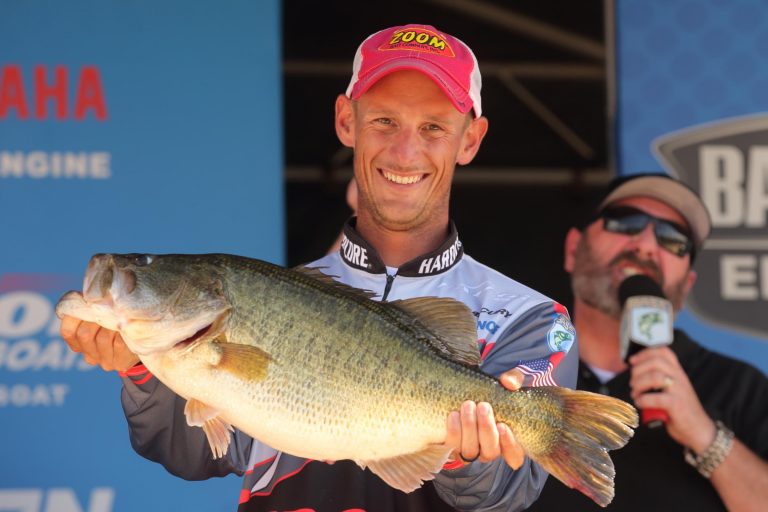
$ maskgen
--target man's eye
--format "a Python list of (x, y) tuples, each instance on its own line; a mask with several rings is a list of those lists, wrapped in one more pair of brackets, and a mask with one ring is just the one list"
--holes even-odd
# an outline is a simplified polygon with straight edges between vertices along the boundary
[(387, 118), (378, 118), (374, 120), (375, 123), (383, 125), (389, 125), (393, 124), (391, 119)]
[(425, 126), (425, 129), (428, 131), (441, 131), (443, 130), (442, 126), (435, 124), (429, 124)]

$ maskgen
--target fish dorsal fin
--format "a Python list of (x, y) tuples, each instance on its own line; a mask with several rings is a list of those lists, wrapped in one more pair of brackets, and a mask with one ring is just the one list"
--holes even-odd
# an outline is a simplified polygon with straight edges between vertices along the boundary
[(338, 276), (325, 274), (320, 270), (328, 267), (308, 267), (304, 265), (293, 267), (293, 270), (322, 283), (346, 293), (359, 296), (368, 299), (372, 299), (377, 297), (378, 293), (368, 290), (364, 290), (352, 287), (337, 280)]
[[(477, 322), (470, 309), (461, 302), (451, 298), (426, 297), (391, 301), (387, 304), (396, 308), (417, 319), (435, 335), (427, 337), (428, 343), (440, 353), (455, 361), (473, 366), (479, 365), (481, 359), (477, 344)], [(320, 269), (325, 267), (315, 267), (297, 266), (293, 270), (345, 293), (369, 299), (377, 297), (377, 293), (367, 290), (360, 290), (335, 280), (338, 276), (333, 276), (322, 273)]]
[(422, 486), (423, 481), (434, 479), (436, 473), (440, 471), (447, 460), (452, 449), (443, 445), (431, 445), (421, 451), (391, 458), (368, 461), (355, 461), (363, 468), (367, 467), (392, 487), (408, 493)]
[(451, 298), (426, 297), (408, 299), (392, 301), (390, 305), (399, 308), (417, 319), (434, 334), (437, 338), (428, 337), (428, 342), (440, 352), (453, 360), (473, 366), (479, 365), (481, 358), (477, 343), (477, 322), (471, 310), (463, 303)]

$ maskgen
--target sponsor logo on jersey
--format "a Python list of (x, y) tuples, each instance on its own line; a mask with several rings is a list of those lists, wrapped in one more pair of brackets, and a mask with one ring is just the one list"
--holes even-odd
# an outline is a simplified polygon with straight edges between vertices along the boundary
[(479, 331), (486, 331), (491, 334), (495, 334), (500, 326), (495, 322), (491, 320), (478, 320), (477, 324)]
[(551, 352), (567, 352), (573, 344), (575, 340), (575, 330), (569, 320), (564, 315), (558, 314), (555, 316), (555, 320), (547, 335), (547, 342)]
[(353, 242), (348, 237), (344, 236), (341, 243), (341, 249), (344, 259), (351, 265), (359, 268), (366, 269), (370, 267), (367, 249)]
[(505, 318), (509, 318), (512, 314), (512, 313), (505, 309), (497, 309), (493, 310), (485, 307), (481, 307), (479, 311), (473, 311), (474, 316), (478, 317), (482, 314), (490, 315), (501, 315)]
[(430, 274), (437, 273), (452, 266), (455, 262), (460, 253), (461, 243), (458, 237), (452, 245), (436, 256), (426, 258), (422, 260), (418, 270), (418, 274)]

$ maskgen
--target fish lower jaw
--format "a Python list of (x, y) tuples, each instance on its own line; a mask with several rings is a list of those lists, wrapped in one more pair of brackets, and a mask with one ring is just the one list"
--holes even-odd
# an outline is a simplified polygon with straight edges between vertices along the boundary
[(138, 355), (143, 356), (176, 349), (185, 350), (209, 334), (214, 324), (212, 321), (202, 326), (190, 326), (159, 332), (154, 332), (143, 329), (137, 332), (135, 328), (136, 324), (129, 323), (119, 330), (130, 350)]

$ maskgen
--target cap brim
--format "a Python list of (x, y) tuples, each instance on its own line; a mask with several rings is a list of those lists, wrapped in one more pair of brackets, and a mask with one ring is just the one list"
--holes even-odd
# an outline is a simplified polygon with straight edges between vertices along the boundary
[(671, 178), (660, 176), (643, 176), (624, 182), (606, 196), (599, 206), (600, 210), (619, 200), (632, 197), (649, 197), (667, 204), (676, 210), (683, 216), (692, 232), (696, 246), (701, 247), (708, 236), (711, 228), (710, 216), (705, 206), (699, 197), (692, 190), (682, 183)]
[(473, 104), (469, 94), (443, 69), (432, 62), (413, 56), (411, 57), (399, 57), (389, 60), (378, 66), (366, 75), (358, 79), (350, 95), (351, 99), (357, 99), (380, 79), (394, 72), (404, 70), (413, 70), (421, 72), (434, 81), (443, 91), (459, 112), (464, 114), (472, 110)]

